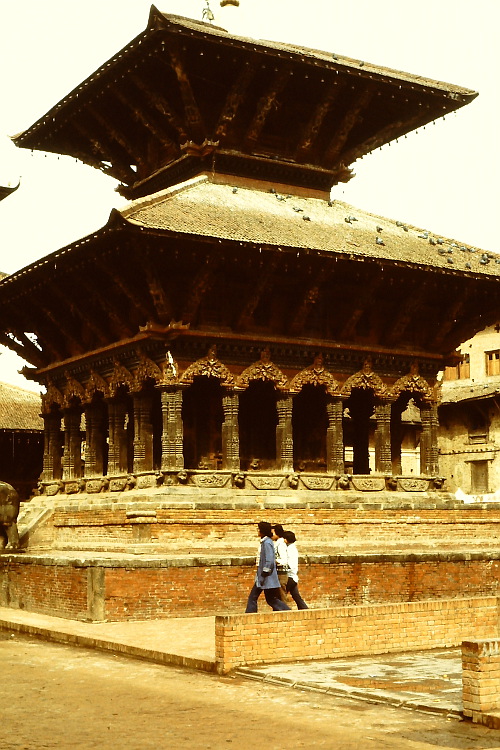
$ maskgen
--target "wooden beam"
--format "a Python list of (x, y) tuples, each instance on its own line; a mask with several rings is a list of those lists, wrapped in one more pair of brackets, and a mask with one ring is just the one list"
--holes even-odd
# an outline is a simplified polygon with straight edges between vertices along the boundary
[(104, 256), (101, 255), (96, 258), (96, 265), (108, 278), (111, 286), (116, 286), (140, 313), (142, 314), (146, 321), (150, 320), (154, 315), (155, 311), (153, 306), (148, 304), (144, 297), (137, 292), (137, 287), (125, 277), (123, 273)]
[(384, 343), (389, 346), (398, 344), (401, 340), (409, 324), (415, 317), (424, 297), (427, 295), (427, 287), (424, 281), (417, 289), (415, 284), (406, 287), (406, 296), (401, 298), (402, 302), (398, 307), (397, 313), (390, 323), (393, 324), (387, 326), (386, 333), (384, 337)]
[[(106, 117), (99, 112), (94, 106), (88, 104), (86, 111), (103, 129), (107, 140), (115, 143), (127, 154), (131, 164), (135, 164), (139, 168), (143, 163), (143, 158), (141, 148), (135, 148), (131, 140), (128, 136), (121, 132), (119, 128), (115, 125), (111, 125)], [(135, 171), (132, 168), (132, 172), (137, 180)]]
[(219, 118), (215, 133), (215, 140), (222, 140), (227, 137), (228, 131), (235, 119), (242, 104), (245, 100), (247, 90), (255, 75), (257, 67), (255, 62), (244, 64), (234, 82), (229, 92)]
[(173, 110), (164, 94), (153, 90), (148, 86), (147, 81), (143, 81), (137, 74), (131, 73), (129, 77), (130, 81), (142, 92), (145, 97), (148, 104), (162, 116), (177, 135), (179, 143), (183, 143), (189, 140), (189, 135), (179, 115)]
[(431, 348), (435, 348), (440, 347), (448, 334), (452, 330), (471, 295), (470, 287), (463, 286), (456, 288), (451, 296), (451, 304), (447, 308), (444, 322), (439, 325), (431, 342)]
[(300, 162), (306, 162), (313, 148), (325, 119), (339, 95), (343, 90), (346, 84), (333, 82), (326, 90), (321, 101), (317, 105), (314, 109), (308, 122), (303, 129), (301, 137), (295, 152), (295, 159)]
[(154, 267), (152, 260), (148, 253), (144, 254), (144, 270), (150, 293), (157, 315), (158, 321), (164, 325), (168, 325), (174, 317), (174, 312), (171, 300), (162, 283), (160, 275)]
[[(108, 288), (104, 293), (99, 292), (93, 284), (85, 278), (81, 278), (79, 282), (84, 290), (86, 296), (98, 311), (100, 308), (100, 315), (98, 312), (98, 318), (100, 321), (105, 320), (109, 321), (118, 338), (131, 338), (135, 332), (128, 324), (127, 319), (118, 314), (116, 307), (110, 296)], [(108, 341), (113, 337), (110, 331)]]
[[(102, 139), (94, 137), (94, 133), (92, 133), (78, 120), (75, 118), (71, 121), (71, 125), (83, 139), (90, 143), (92, 152), (96, 159), (95, 166), (103, 171), (103, 172), (112, 176), (126, 184), (132, 183), (137, 179), (136, 174), (124, 160), (116, 153), (116, 149), (106, 150), (103, 146)], [(82, 159), (83, 163), (88, 163), (88, 156), (83, 152)], [(109, 162), (111, 166), (102, 165), (102, 162)]]
[(191, 139), (200, 144), (208, 137), (206, 131), (203, 121), (202, 116), (194, 95), (186, 68), (183, 52), (179, 45), (169, 43), (168, 50), (172, 68), (176, 76), (178, 83), (184, 107), (184, 113), (188, 131)]
[(375, 293), (380, 286), (383, 280), (388, 276), (379, 269), (371, 273), (369, 281), (365, 281), (359, 284), (359, 292), (352, 299), (353, 306), (351, 313), (345, 321), (339, 333), (339, 340), (348, 340), (354, 336), (357, 323), (360, 319), (368, 306), (373, 305), (375, 298)]
[(249, 285), (250, 293), (236, 322), (236, 330), (243, 331), (247, 329), (250, 325), (255, 311), (276, 270), (278, 263), (277, 257), (274, 254), (269, 260), (261, 271), (255, 284)]
[(190, 290), (187, 296), (181, 316), (181, 321), (185, 324), (191, 324), (198, 310), (203, 298), (212, 285), (220, 260), (220, 256), (214, 253), (206, 258), (204, 265), (198, 270), (193, 279)]
[(291, 320), (290, 327), (290, 334), (300, 336), (304, 331), (309, 314), (320, 298), (320, 290), (325, 281), (331, 273), (329, 269), (323, 268), (317, 273), (307, 286), (300, 303)]
[(0, 342), (8, 348), (16, 352), (16, 354), (37, 368), (43, 368), (49, 364), (49, 360), (43, 350), (41, 350), (31, 341), (27, 337), (24, 332), (11, 330), (10, 332), (18, 341), (13, 340), (7, 333), (0, 331)]
[(290, 78), (290, 67), (284, 66), (276, 71), (267, 90), (259, 100), (256, 112), (246, 134), (245, 141), (246, 147), (251, 150), (253, 149), (260, 136), (270, 112), (279, 106), (278, 99), (279, 95), (285, 88)]
[[(360, 120), (362, 114), (373, 97), (375, 92), (373, 88), (365, 88), (358, 96), (345, 115), (331, 140), (330, 145), (325, 151), (324, 160), (326, 164), (336, 165), (344, 146), (352, 130)], [(345, 162), (345, 158), (341, 159)]]
[(346, 164), (351, 164), (358, 158), (367, 154), (379, 147), (412, 130), (420, 124), (422, 120), (422, 114), (404, 121), (399, 121), (388, 125), (371, 138), (355, 146), (342, 155), (342, 161)]
[[(36, 293), (31, 293), (29, 297), (29, 305), (17, 304), (8, 301), (5, 305), (5, 310), (10, 320), (15, 321), (15, 325), (16, 329), (35, 334), (46, 357), (52, 356), (52, 360), (57, 360), (64, 351), (59, 328), (53, 325), (40, 313), (38, 313), (38, 305)], [(5, 331), (8, 328), (3, 323)], [(59, 342), (59, 349), (56, 343)]]
[(172, 152), (179, 152), (178, 146), (168, 135), (165, 129), (157, 126), (155, 119), (150, 114), (146, 114), (141, 105), (135, 102), (129, 95), (125, 95), (119, 88), (116, 87), (111, 90), (113, 94), (123, 106), (127, 109), (132, 120), (139, 124), (155, 138), (160, 142), (162, 146), (168, 149)]

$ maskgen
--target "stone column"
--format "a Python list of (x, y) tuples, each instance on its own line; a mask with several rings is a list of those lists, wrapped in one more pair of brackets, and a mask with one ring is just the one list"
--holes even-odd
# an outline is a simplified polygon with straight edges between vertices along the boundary
[(421, 473), (428, 476), (437, 476), (439, 472), (437, 436), (438, 432), (438, 417), (436, 404), (423, 405), (421, 409), (422, 428), (420, 456)]
[(127, 405), (123, 400), (108, 399), (108, 437), (109, 441), (108, 452), (108, 475), (113, 476), (128, 473), (128, 452), (126, 422), (127, 412)]
[(133, 469), (134, 473), (147, 472), (153, 471), (153, 429), (151, 416), (152, 404), (152, 397), (149, 393), (139, 392), (133, 394), (134, 420), (133, 463)]
[(103, 476), (105, 455), (104, 451), (105, 439), (105, 421), (102, 406), (94, 403), (86, 405), (85, 412), (86, 435), (85, 454), (85, 476), (90, 477)]
[(278, 423), (276, 429), (276, 456), (278, 469), (285, 472), (293, 471), (293, 445), (292, 422), (292, 414), (293, 402), (291, 396), (287, 396), (278, 399), (277, 403)]
[(161, 395), (162, 421), (162, 448), (161, 471), (178, 471), (184, 468), (183, 445), (182, 397), (182, 388), (169, 389), (161, 388)]
[(327, 415), (328, 419), (327, 438), (327, 472), (343, 475), (345, 470), (344, 463), (343, 424), (343, 411), (344, 405), (341, 399), (337, 398), (327, 402)]
[(223, 469), (234, 471), (239, 471), (240, 467), (239, 446), (239, 425), (238, 420), (239, 398), (237, 394), (233, 392), (227, 392), (223, 397), (222, 401), (224, 417), (224, 421), (222, 425), (222, 451), (223, 455), (222, 466)]
[(63, 464), (63, 479), (67, 480), (81, 477), (82, 473), (81, 446), (81, 410), (77, 407), (73, 407), (64, 410), (64, 441)]
[(62, 446), (61, 421), (61, 414), (57, 411), (42, 415), (44, 422), (44, 443), (43, 466), (41, 477), (42, 481), (50, 481), (62, 478), (61, 450)]
[(376, 427), (375, 432), (375, 471), (384, 474), (392, 474), (391, 447), (391, 433), (390, 429), (391, 415), (391, 403), (385, 400), (375, 406)]

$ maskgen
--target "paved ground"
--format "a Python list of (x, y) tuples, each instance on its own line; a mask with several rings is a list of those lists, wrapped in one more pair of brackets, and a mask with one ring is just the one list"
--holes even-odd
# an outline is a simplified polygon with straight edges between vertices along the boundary
[(3, 629), (0, 633), (0, 718), (2, 750), (36, 750), (57, 748), (63, 750), (218, 750), (231, 747), (241, 750), (294, 750), (298, 748), (322, 748), (332, 750), (500, 750), (500, 733), (468, 722), (430, 713), (426, 713), (309, 690), (293, 689), (261, 680), (254, 681), (235, 675), (221, 677), (214, 674), (168, 665), (162, 665), (100, 651), (52, 643)]
[[(246, 668), (237, 671), (240, 676), (268, 683), (277, 682), (284, 686), (321, 691), (327, 693), (439, 713), (457, 718), (461, 716), (462, 707), (461, 680), (461, 655), (458, 649), (445, 650), (319, 661)], [(163, 664), (174, 664), (209, 671), (215, 668), (214, 617), (176, 618), (153, 621), (113, 623), (86, 623), (0, 607), (0, 629), (36, 635), (61, 643), (68, 643), (146, 659)]]

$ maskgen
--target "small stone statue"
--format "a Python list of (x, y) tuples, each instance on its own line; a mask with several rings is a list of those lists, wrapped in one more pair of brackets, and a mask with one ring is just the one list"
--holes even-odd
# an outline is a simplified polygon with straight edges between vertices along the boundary
[(19, 547), (19, 537), (17, 525), (17, 518), (19, 513), (20, 501), (18, 493), (10, 484), (0, 481), (0, 552), (4, 551), (17, 550)]

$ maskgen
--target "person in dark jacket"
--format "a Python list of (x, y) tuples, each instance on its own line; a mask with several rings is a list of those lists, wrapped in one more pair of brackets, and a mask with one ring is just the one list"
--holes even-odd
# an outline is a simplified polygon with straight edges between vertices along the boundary
[(258, 522), (258, 532), (260, 539), (260, 549), (259, 560), (254, 585), (249, 595), (245, 612), (248, 613), (254, 613), (258, 612), (257, 601), (263, 591), (268, 604), (274, 611), (285, 610), (290, 610), (290, 608), (280, 597), (280, 584), (276, 568), (274, 544), (271, 537), (272, 533), (271, 524), (264, 521)]

